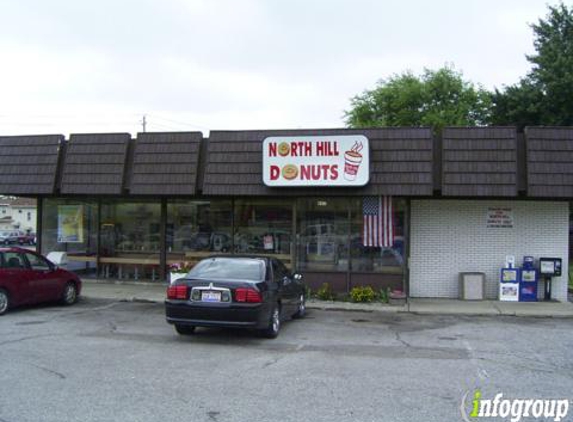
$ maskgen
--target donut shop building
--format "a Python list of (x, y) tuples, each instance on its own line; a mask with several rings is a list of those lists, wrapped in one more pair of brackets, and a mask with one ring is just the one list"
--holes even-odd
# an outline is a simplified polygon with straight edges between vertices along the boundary
[(130, 281), (166, 282), (170, 264), (195, 261), (212, 254), (266, 254), (276, 256), (292, 269), (302, 273), (307, 284), (315, 290), (325, 282), (340, 293), (360, 285), (404, 290), (411, 297), (459, 297), (459, 273), (480, 272), (486, 275), (486, 298), (498, 297), (499, 272), (507, 255), (514, 255), (520, 261), (524, 255), (562, 257), (564, 275), (553, 279), (553, 298), (566, 301), (569, 248), (569, 206), (573, 193), (573, 128), (528, 128), (521, 134), (512, 127), (463, 128), (450, 127), (435, 135), (430, 128), (337, 129), (303, 130), (211, 131), (208, 138), (199, 132), (140, 133), (135, 137), (121, 133), (50, 135), (0, 137), (0, 194), (38, 198), (38, 237), (40, 252), (66, 251), (69, 268), (88, 278)]

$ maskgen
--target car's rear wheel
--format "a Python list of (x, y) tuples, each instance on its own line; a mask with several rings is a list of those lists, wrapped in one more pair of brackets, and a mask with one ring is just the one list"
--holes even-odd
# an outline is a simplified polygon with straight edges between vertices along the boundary
[(9, 296), (6, 290), (2, 289), (0, 289), (0, 315), (2, 315), (6, 313), (9, 308)]
[(181, 335), (190, 335), (194, 334), (196, 326), (183, 325), (175, 324), (175, 326), (174, 326), (177, 333)]
[(66, 305), (67, 306), (74, 304), (77, 300), (78, 296), (78, 292), (76, 284), (73, 282), (68, 282), (65, 286), (63, 291), (61, 300), (62, 304)]
[(299, 298), (299, 304), (296, 313), (292, 316), (295, 318), (303, 318), (306, 314), (306, 302), (305, 295), (301, 294)]
[(266, 338), (272, 339), (277, 337), (279, 333), (280, 329), (281, 322), (280, 317), (280, 308), (277, 303), (273, 308), (271, 312), (269, 323), (267, 328), (263, 329), (261, 333)]

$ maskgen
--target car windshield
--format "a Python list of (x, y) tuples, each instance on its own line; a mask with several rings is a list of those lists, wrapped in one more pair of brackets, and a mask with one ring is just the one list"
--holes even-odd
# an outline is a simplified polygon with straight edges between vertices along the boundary
[(258, 281), (263, 279), (264, 269), (263, 261), (258, 259), (244, 258), (213, 258), (201, 261), (191, 270), (187, 276), (189, 278), (211, 279), (218, 280), (226, 279), (227, 280), (241, 280)]

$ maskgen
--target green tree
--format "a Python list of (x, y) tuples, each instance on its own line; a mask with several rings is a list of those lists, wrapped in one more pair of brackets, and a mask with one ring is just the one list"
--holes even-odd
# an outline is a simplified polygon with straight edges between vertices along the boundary
[(489, 123), (491, 108), (491, 97), (489, 93), (480, 87), (476, 87), (470, 82), (464, 80), (461, 73), (449, 67), (445, 67), (436, 71), (426, 69), (420, 77), (408, 72), (392, 76), (386, 80), (381, 80), (374, 89), (365, 91), (351, 99), (351, 108), (345, 112), (345, 123), (350, 127), (419, 126), (432, 126), (436, 131), (448, 125), (483, 125)]
[(543, 94), (535, 82), (528, 78), (523, 78), (519, 85), (515, 85), (507, 87), (502, 91), (496, 89), (492, 95), (492, 102), (494, 105), (492, 116), (492, 124), (497, 125), (516, 125), (520, 130), (527, 125), (543, 125)]
[(497, 90), (492, 96), (494, 107), (492, 119), (493, 124), (510, 124), (522, 127), (526, 125), (573, 125), (573, 11), (562, 3), (555, 7), (549, 6), (549, 13), (545, 19), (539, 19), (538, 23), (531, 25), (534, 35), (534, 46), (536, 53), (527, 57), (528, 61), (532, 64), (532, 68), (526, 77), (522, 78), (519, 83), (505, 88), (501, 91)]

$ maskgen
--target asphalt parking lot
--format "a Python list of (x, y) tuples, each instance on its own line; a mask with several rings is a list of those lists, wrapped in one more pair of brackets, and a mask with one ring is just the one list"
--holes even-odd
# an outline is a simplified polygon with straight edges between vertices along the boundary
[(460, 409), (464, 395), (480, 389), (485, 398), (501, 392), (509, 398), (573, 398), (573, 320), (565, 318), (484, 317), (395, 314), (312, 310), (305, 319), (285, 323), (277, 340), (265, 340), (243, 331), (200, 329), (195, 336), (181, 337), (164, 321), (162, 304), (123, 302), (86, 298), (73, 307), (43, 306), (15, 310), (0, 318), (0, 357), (2, 364), (0, 383), (0, 422), (51, 421), (218, 421), (462, 421)]

